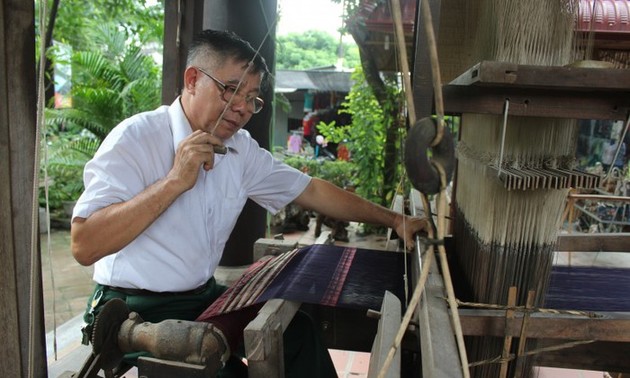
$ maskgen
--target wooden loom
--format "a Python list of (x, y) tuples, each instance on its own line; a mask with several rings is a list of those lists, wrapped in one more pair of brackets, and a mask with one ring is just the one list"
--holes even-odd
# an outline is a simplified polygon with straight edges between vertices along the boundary
[[(630, 103), (630, 95), (627, 91), (630, 73), (626, 70), (562, 67), (558, 65), (520, 64), (488, 60), (481, 60), (462, 73), (452, 75), (455, 79), (443, 87), (445, 113), (463, 116), (461, 127), (479, 134), (480, 120), (501, 124), (499, 116), (508, 121), (508, 133), (519, 132), (515, 125), (533, 125), (523, 118), (537, 117), (540, 123), (554, 127), (557, 119), (606, 119), (625, 120), (627, 126)], [(483, 310), (467, 309), (459, 311), (463, 330), (471, 346), (471, 336), (496, 339), (493, 346), (483, 342), (471, 348), (477, 350), (472, 362), (496, 358), (493, 369), (473, 368), (474, 376), (506, 376), (509, 353), (517, 354), (517, 363), (510, 370), (510, 375), (519, 376), (524, 370), (519, 365), (540, 365), (595, 369), (627, 372), (630, 368), (624, 357), (628, 351), (628, 331), (630, 316), (626, 314), (605, 314), (596, 320), (564, 314), (531, 316), (526, 310), (519, 315), (510, 310)], [(509, 195), (538, 196), (529, 192), (543, 189), (556, 191), (578, 186), (592, 188), (599, 185), (597, 178), (570, 169), (570, 163), (563, 167), (541, 164), (530, 169), (512, 169), (507, 165), (496, 164), (496, 157), (475, 174), (487, 179), (487, 171), (496, 174), (492, 185), (501, 187)], [(545, 275), (532, 274), (541, 283), (531, 282), (525, 277), (513, 285), (505, 276), (497, 287), (488, 281), (488, 268), (483, 269), (465, 256), (460, 258), (460, 264), (472, 264), (461, 290), (484, 291), (489, 294), (478, 293), (476, 301), (513, 306), (518, 303), (521, 309), (541, 305), (546, 285)], [(425, 376), (461, 376), (461, 370), (451, 368), (457, 363), (451, 323), (436, 327), (431, 320), (442, 318), (447, 312), (445, 304), (435, 301), (423, 311), (432, 338), (421, 335), (423, 354), (434, 355), (422, 365)], [(461, 181), (459, 175), (455, 178), (454, 223), (452, 255), (476, 254), (476, 250), (492, 255), (492, 251), (510, 248), (502, 243), (485, 245), (479, 242), (476, 226), (466, 228), (467, 215), (456, 209), (464, 202), (471, 204), (479, 200), (479, 194), (462, 196), (456, 187), (471, 184)], [(541, 269), (550, 269), (551, 261), (548, 257), (553, 251), (590, 250), (580, 245), (584, 239), (571, 239), (574, 243), (567, 247), (567, 239), (560, 238), (537, 247), (529, 246), (517, 257), (537, 262), (538, 257), (523, 256), (533, 249), (543, 258)], [(596, 236), (601, 248), (596, 251), (628, 251), (629, 235)], [(474, 6), (483, 2), (432, 1), (433, 16), (438, 20), (440, 5), (445, 9), (464, 9), (472, 13)], [(466, 35), (447, 36), (440, 52), (451, 52), (472, 40)], [(481, 26), (472, 26), (453, 10), (445, 20), (464, 33)], [(548, 201), (545, 210), (560, 219), (566, 194), (558, 193), (554, 210)], [(501, 263), (494, 261), (492, 256), (477, 255), (480, 262), (488, 264), (501, 276)], [(562, 349), (560, 340), (598, 340), (593, 344), (574, 343), (571, 349)], [(542, 352), (547, 345), (556, 343), (558, 350), (548, 350), (526, 360), (525, 352), (537, 349)], [(458, 152), (460, 174), (462, 160), (479, 158), (460, 148)], [(446, 57), (446, 67), (458, 58), (465, 61), (471, 57), (463, 54)], [(521, 300), (508, 293), (508, 286), (519, 286)], [(417, 48), (415, 62), (426, 62), (425, 53)], [(504, 22), (503, 27), (523, 27), (515, 20)], [(426, 93), (426, 89), (416, 83), (413, 94)], [(510, 352), (509, 345), (519, 336), (518, 349)], [(536, 348), (524, 342), (528, 339), (541, 339)], [(496, 218), (496, 214), (477, 211), (477, 216)], [(414, 78), (422, 79), (427, 76), (426, 70), (414, 73)], [(529, 298), (528, 292), (533, 286), (538, 299)], [(520, 222), (509, 217), (500, 221), (504, 224)], [(558, 226), (543, 231), (555, 236)], [(500, 157), (505, 157), (498, 144), (494, 147)], [(440, 276), (433, 290), (441, 291)], [(511, 148), (519, 147), (521, 140), (512, 143)], [(488, 20), (479, 15), (481, 24)], [(484, 55), (465, 51), (472, 56)], [(507, 131), (503, 122), (503, 137)], [(416, 63), (416, 69), (424, 67)], [(513, 6), (507, 1), (505, 7)]]
[[(466, 72), (457, 80), (444, 87), (446, 110), (448, 114), (476, 113), (500, 115), (505, 114), (505, 99), (510, 98), (510, 115), (565, 118), (592, 118), (623, 119), (630, 108), (630, 100), (624, 84), (630, 82), (627, 72), (611, 70), (575, 69), (502, 63), (491, 61), (483, 61)], [(553, 338), (552, 345), (562, 344), (562, 340), (598, 340), (594, 343), (584, 344), (574, 343), (572, 349), (549, 350), (535, 357), (534, 364), (553, 366), (564, 366), (619, 371), (629, 371), (625, 358), (629, 353), (630, 316), (626, 314), (607, 314), (602, 318), (589, 318), (582, 315), (560, 314), (530, 314), (522, 309), (460, 309), (461, 324), (465, 336), (492, 336), (503, 342), (512, 338), (529, 339), (546, 339), (535, 348), (540, 349)], [(462, 376), (462, 369), (458, 365), (454, 333), (449, 311), (444, 302), (444, 278), (439, 270), (434, 266), (424, 291), (424, 298), (416, 312), (416, 326), (412, 327), (405, 336), (402, 349), (413, 354), (419, 353), (422, 359), (422, 367), (415, 363), (406, 369), (422, 369), (424, 376)], [(293, 302), (273, 300), (261, 311), (260, 316), (246, 329), (251, 376), (281, 376), (281, 357), (278, 353), (283, 327), (299, 305)], [(375, 331), (382, 348), (387, 350), (389, 343), (382, 338), (397, 324), (376, 331), (373, 320), (363, 321), (365, 315), (336, 309), (312, 309), (323, 326), (328, 345), (344, 349), (365, 350)], [(516, 190), (550, 188), (558, 189), (567, 188), (580, 180), (585, 186), (597, 185), (596, 178), (574, 172), (550, 171), (512, 171), (495, 169), (499, 180), (505, 189)], [(597, 251), (605, 250), (624, 251), (629, 237), (616, 235), (589, 239), (601, 243)], [(559, 239), (554, 250), (584, 250), (578, 237)], [(416, 193), (412, 193), (410, 200), (412, 209), (421, 211), (421, 201)], [(519, 342), (517, 361), (523, 361), (524, 353), (530, 351), (524, 342)], [(454, 245), (459, 235), (455, 234), (446, 240), (450, 253), (457, 249)], [(419, 253), (416, 260), (414, 283), (418, 280), (421, 258)], [(506, 287), (507, 305), (515, 305), (514, 295), (508, 296)], [(385, 303), (383, 315), (393, 306)], [(356, 329), (369, 330), (361, 335), (356, 334)], [(510, 360), (499, 360), (505, 366)]]
[[(599, 313), (594, 317), (590, 313), (575, 311), (539, 311), (547, 284), (547, 277), (545, 272), (521, 279), (513, 290), (504, 279), (503, 285), (489, 290), (496, 297), (479, 304), (467, 304), (458, 310), (464, 335), (469, 341), (474, 338), (494, 339), (499, 349), (486, 348), (484, 343), (473, 348), (489, 353), (485, 361), (473, 360), (472, 364), (495, 366), (487, 371), (477, 367), (476, 376), (521, 376), (533, 365), (630, 372), (630, 364), (627, 360), (630, 350), (630, 313)], [(562, 129), (576, 119), (602, 119), (625, 120), (627, 126), (630, 103), (630, 74), (627, 70), (569, 67), (556, 64), (509, 63), (480, 59), (443, 88), (445, 113), (465, 116), (461, 127), (474, 129), (476, 114), (499, 116), (509, 120), (507, 132), (511, 132), (515, 123), (529, 126), (528, 119), (541, 119), (539, 130), (557, 128), (556, 139), (570, 140), (571, 134)], [(573, 170), (570, 159), (559, 159), (569, 155), (575, 146), (568, 143), (555, 161), (538, 165), (514, 167), (495, 163), (483, 168), (496, 174), (494, 183), (507, 193), (522, 196), (532, 195), (532, 199), (523, 201), (534, 203), (535, 191), (554, 191), (553, 206), (539, 211), (550, 213), (550, 222), (544, 230), (546, 242), (528, 249), (538, 249), (537, 255), (544, 257), (542, 270), (550, 270), (552, 260), (548, 257), (555, 251), (629, 252), (630, 236), (626, 234), (557, 236), (558, 225), (569, 187), (593, 188), (599, 186), (599, 177)], [(432, 267), (422, 301), (416, 310), (416, 325), (407, 330), (401, 349), (419, 352), (423, 363), (411, 366), (411, 370), (427, 377), (463, 377), (463, 370), (457, 357), (458, 353), (451, 314), (444, 300), (445, 294), (444, 277), (438, 268)], [(414, 98), (427, 98), (427, 79), (430, 75), (422, 36), (418, 36), (415, 53)], [(457, 9), (470, 10), (472, 2), (450, 1), (430, 1), (434, 19), (440, 19), (440, 5), (449, 10), (448, 21), (467, 32), (461, 25), (469, 25), (455, 15)], [(445, 241), (453, 260), (457, 252), (466, 253), (466, 243), (461, 242), (465, 237), (479, 249), (473, 230), (465, 230), (460, 227)], [(470, 41), (470, 36), (458, 35), (446, 40), (452, 50)], [(413, 283), (418, 281), (422, 264), (421, 253), (414, 258)], [(411, 209), (423, 211), (421, 198), (415, 191), (410, 197)], [(459, 291), (473, 290), (484, 278), (472, 275), (473, 284), (465, 282)], [(358, 328), (336, 317), (333, 328)], [(455, 193), (453, 205), (472, 200), (459, 198)], [(454, 223), (465, 218), (464, 213), (455, 213)], [(517, 220), (508, 216), (500, 221), (505, 224)], [(461, 183), (457, 176), (453, 181), (456, 189)], [(418, 30), (422, 30), (422, 18), (418, 16)], [(540, 280), (531, 291), (531, 280)], [(536, 153), (544, 155), (546, 146)], [(459, 150), (461, 158), (467, 152)], [(539, 341), (535, 346), (528, 341)], [(516, 140), (511, 147), (520, 145)], [(460, 56), (449, 58), (456, 61)], [(268, 313), (263, 317), (274, 317)]]

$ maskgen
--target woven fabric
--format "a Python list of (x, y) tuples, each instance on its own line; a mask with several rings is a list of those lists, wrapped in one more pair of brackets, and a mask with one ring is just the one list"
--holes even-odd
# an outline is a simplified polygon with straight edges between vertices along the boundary
[(255, 263), (243, 275), (239, 281), (232, 286), (197, 319), (205, 322), (215, 316), (233, 311), (271, 299), (278, 298), (306, 303), (337, 307), (379, 310), (386, 289), (404, 300), (404, 254), (365, 249), (323, 245), (311, 245), (271, 259)]

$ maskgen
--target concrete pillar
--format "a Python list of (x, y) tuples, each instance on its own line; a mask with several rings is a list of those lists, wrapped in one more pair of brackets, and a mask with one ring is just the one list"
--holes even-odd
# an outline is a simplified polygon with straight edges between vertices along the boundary
[[(231, 30), (249, 42), (256, 49), (260, 48), (260, 53), (265, 59), (268, 65), (272, 70), (275, 60), (275, 21), (277, 10), (277, 0), (262, 0), (258, 1), (244, 0), (205, 0), (204, 5), (203, 29)], [(253, 246), (255, 241), (261, 237), (265, 237), (267, 212), (262, 208), (253, 202), (248, 200), (231, 236), (227, 243), (221, 264), (225, 266), (236, 266), (250, 264), (253, 260)], [(249, 123), (245, 127), (263, 148), (269, 148), (271, 124), (273, 113), (272, 105), (273, 95), (273, 87), (261, 95), (267, 105), (260, 113), (253, 116)]]

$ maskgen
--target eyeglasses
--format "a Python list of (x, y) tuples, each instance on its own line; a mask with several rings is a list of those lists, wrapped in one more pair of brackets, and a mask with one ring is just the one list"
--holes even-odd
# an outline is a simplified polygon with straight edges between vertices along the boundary
[[(222, 92), (221, 97), (223, 101), (229, 103), (231, 98), (235, 96), (242, 96), (242, 95), (237, 94), (237, 86), (233, 85), (229, 85), (222, 82), (200, 68), (196, 66), (197, 70), (198, 70), (207, 76), (212, 79)], [(259, 113), (262, 109), (264, 105), (264, 101), (259, 97), (249, 95), (244, 96), (246, 104), (247, 110), (254, 114)]]

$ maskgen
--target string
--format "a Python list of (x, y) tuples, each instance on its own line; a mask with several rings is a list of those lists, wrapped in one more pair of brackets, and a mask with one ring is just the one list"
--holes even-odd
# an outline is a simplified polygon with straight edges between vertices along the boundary
[[(46, 17), (46, 1), (40, 2), (39, 20), (40, 34), (40, 51), (37, 90), (37, 104), (33, 178), (32, 199), (31, 232), (30, 278), (29, 299), (29, 334), (28, 357), (28, 376), (33, 377), (35, 373), (35, 355), (34, 348), (36, 343), (35, 336), (35, 295), (36, 277), (41, 276), (37, 265), (39, 230), (39, 208), (38, 204), (39, 182), (39, 163), (40, 155), (39, 150), (41, 142), (41, 133), (45, 126), (43, 121), (44, 115), (45, 100), (44, 89), (44, 81), (46, 58), (46, 40), (45, 35), (46, 25), (45, 21)], [(56, 317), (54, 289), (54, 279), (53, 281), (53, 336), (54, 352), (55, 360), (57, 357), (57, 342), (55, 317)], [(48, 198), (48, 180), (46, 167), (44, 167), (45, 175), (44, 179), (46, 196), (46, 213), (48, 216), (49, 211)], [(50, 256), (50, 223), (46, 215), (47, 224), (48, 248), (50, 264), (52, 264), (52, 259)]]
[[(266, 33), (250, 61), (247, 64), (247, 66), (243, 72), (237, 84), (233, 94), (229, 99), (223, 110), (211, 131), (211, 134), (213, 134), (219, 125), (228, 109), (229, 109), (233, 101), (244, 81), (245, 77), (253, 66), (254, 61), (259, 55), (261, 49), (272, 30), (275, 26), (278, 20), (278, 17), (275, 17), (274, 21), (271, 26), (267, 28), (267, 32)], [(262, 5), (259, 1), (259, 3), (262, 9)], [(264, 14), (264, 10), (262, 13)]]
[(504, 151), (507, 123), (509, 108), (509, 99), (505, 100), (504, 112), (502, 132), (502, 136), (501, 141), (499, 158), (498, 167), (498, 177), (502, 176), (501, 175), (502, 169), (502, 164)]
[[(443, 135), (443, 108), (437, 50), (428, 1), (421, 1), (423, 21), (426, 30), (430, 54), (436, 103), (437, 118), (438, 118), (436, 134), (432, 146), (439, 144)], [(444, 244), (438, 246), (442, 268), (451, 310), (452, 321), (456, 336), (463, 377), (469, 377), (468, 361), (453, 287), (451, 279)], [(394, 21), (401, 63), (403, 67), (403, 80), (409, 113), (410, 122), (415, 124), (415, 112), (405, 46), (400, 9), (400, 4), (398, 0), (392, 0), (392, 14)], [(438, 240), (443, 240), (445, 229), (446, 193), (446, 175), (444, 169), (438, 162), (434, 164), (440, 175), (441, 191), (438, 196), (438, 220), (437, 233)], [(384, 377), (402, 340), (402, 336), (407, 326), (416, 304), (410, 303), (398, 333), (379, 372), (378, 377)], [(420, 299), (426, 279), (422, 280), (422, 276), (416, 287), (412, 299), (415, 303)], [(429, 269), (430, 264), (426, 263), (422, 268), (422, 275)], [(428, 215), (432, 216), (429, 208)], [(424, 203), (429, 202), (423, 198)]]

